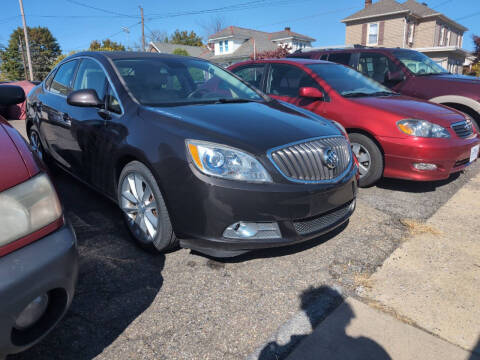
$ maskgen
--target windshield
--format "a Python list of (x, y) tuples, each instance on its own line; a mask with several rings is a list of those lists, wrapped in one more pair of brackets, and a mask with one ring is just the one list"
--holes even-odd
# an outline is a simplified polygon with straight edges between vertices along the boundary
[(345, 97), (376, 96), (394, 95), (395, 93), (390, 90), (379, 83), (365, 76), (353, 69), (342, 65), (323, 63), (325, 64), (311, 64), (307, 66), (312, 70), (330, 86), (340, 94)]
[(413, 51), (393, 51), (394, 55), (413, 73), (416, 75), (428, 75), (443, 74), (447, 74), (448, 72), (430, 58), (423, 54), (419, 52)]
[(192, 58), (164, 57), (144, 58), (118, 59), (113, 61), (119, 73), (134, 96), (141, 104), (149, 106), (166, 106), (205, 103), (217, 103), (255, 101), (263, 101), (262, 96), (254, 90), (221, 68), (208, 62)]

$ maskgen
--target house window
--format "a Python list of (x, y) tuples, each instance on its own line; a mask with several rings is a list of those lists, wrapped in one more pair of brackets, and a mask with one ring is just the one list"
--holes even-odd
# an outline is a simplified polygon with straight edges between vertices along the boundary
[(461, 48), (462, 46), (462, 40), (463, 36), (462, 35), (458, 35), (457, 38), (457, 47)]
[(449, 46), (450, 44), (451, 32), (452, 31), (448, 30), (446, 36), (446, 42), (445, 46)]
[(220, 41), (219, 44), (219, 52), (222, 53), (223, 53), (223, 41)]
[(227, 54), (229, 50), (228, 49), (229, 43), (227, 39), (224, 43), (225, 51)]
[(368, 25), (368, 44), (370, 45), (374, 45), (378, 44), (378, 23), (371, 23), (369, 24)]

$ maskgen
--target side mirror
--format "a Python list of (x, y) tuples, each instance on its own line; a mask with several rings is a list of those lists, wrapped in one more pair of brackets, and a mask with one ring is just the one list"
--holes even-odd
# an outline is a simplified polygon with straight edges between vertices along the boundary
[(81, 107), (95, 107), (99, 108), (103, 107), (104, 103), (103, 101), (99, 99), (98, 95), (94, 89), (85, 89), (81, 90), (74, 91), (67, 96), (67, 102), (69, 105)]
[(299, 96), (302, 97), (310, 98), (319, 100), (323, 100), (324, 99), (324, 95), (319, 89), (312, 87), (301, 87), (299, 90)]
[(387, 73), (387, 79), (389, 82), (393, 82), (397, 83), (405, 80), (405, 76), (403, 72), (401, 71), (397, 71), (392, 73), (390, 72)]
[(21, 87), (13, 85), (0, 85), (0, 105), (8, 106), (21, 103), (25, 101), (25, 93), (23, 89)]

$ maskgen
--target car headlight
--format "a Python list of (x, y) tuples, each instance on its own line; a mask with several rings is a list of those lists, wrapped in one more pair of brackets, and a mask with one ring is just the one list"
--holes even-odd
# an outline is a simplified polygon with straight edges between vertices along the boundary
[(195, 164), (196, 168), (205, 174), (225, 179), (264, 183), (272, 182), (271, 177), (262, 165), (253, 156), (234, 148), (219, 144), (209, 142), (193, 140), (186, 140), (187, 150), (193, 163)]
[(40, 174), (18, 185), (4, 191), (0, 193), (0, 247), (33, 233), (52, 223), (62, 215), (62, 209), (54, 188), (46, 174)]
[(446, 138), (451, 137), (447, 130), (443, 127), (425, 120), (411, 119), (406, 119), (397, 122), (397, 126), (400, 131), (408, 135), (419, 137), (432, 138)]

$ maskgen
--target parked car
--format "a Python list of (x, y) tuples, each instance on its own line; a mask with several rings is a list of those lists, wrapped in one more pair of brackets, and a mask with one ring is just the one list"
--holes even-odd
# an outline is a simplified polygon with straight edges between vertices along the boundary
[[(0, 358), (26, 349), (42, 339), (60, 320), (66, 312), (72, 300), (78, 271), (76, 241), (74, 231), (64, 218), (62, 208), (53, 185), (43, 167), (20, 134), (1, 117), (0, 118), (0, 292)], [(19, 86), (0, 85), (0, 104), (9, 105), (24, 101), (26, 95)]]
[(374, 48), (357, 47), (353, 48), (300, 52), (290, 55), (292, 57), (326, 60), (350, 66), (395, 91), (408, 96), (424, 99), (451, 107), (460, 111), (472, 118), (474, 125), (478, 131), (480, 127), (480, 79), (475, 77), (451, 74), (427, 56), (415, 50), (395, 48)]
[(59, 64), (29, 96), (27, 130), (32, 142), (39, 138), (37, 152), (118, 203), (133, 236), (141, 245), (163, 251), (182, 245), (215, 256), (232, 256), (252, 249), (280, 246), (310, 239), (330, 230), (345, 222), (353, 212), (355, 204), (357, 170), (346, 136), (337, 125), (309, 112), (271, 99), (222, 69), (204, 60), (181, 56), (122, 52), (86, 52), (71, 56)]
[(324, 61), (304, 59), (280, 59), (272, 60), (249, 61), (233, 65), (229, 69), (274, 98), (282, 100), (304, 108), (330, 119), (337, 121), (345, 127), (349, 135), (352, 148), (360, 164), (360, 186), (370, 186), (383, 176), (403, 179), (427, 181), (445, 179), (452, 173), (460, 171), (478, 158), (480, 140), (472, 127), (471, 119), (452, 109), (422, 100), (399, 95), (349, 67)]

